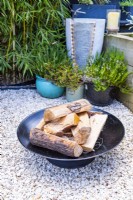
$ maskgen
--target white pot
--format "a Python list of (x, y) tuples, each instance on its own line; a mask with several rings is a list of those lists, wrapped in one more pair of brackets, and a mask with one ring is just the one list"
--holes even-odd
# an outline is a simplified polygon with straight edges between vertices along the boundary
[(75, 91), (70, 89), (71, 88), (66, 88), (66, 97), (67, 101), (72, 102), (70, 101), (75, 101), (83, 98), (84, 92), (84, 86), (82, 83)]
[(101, 53), (103, 45), (104, 34), (105, 26), (105, 19), (99, 19), (79, 18), (75, 18), (73, 19), (70, 18), (66, 19), (66, 42), (68, 53), (68, 54), (72, 59), (74, 64), (77, 64), (81, 67), (79, 68), (83, 68), (85, 67), (89, 56), (91, 56), (96, 57), (94, 56), (98, 53)]

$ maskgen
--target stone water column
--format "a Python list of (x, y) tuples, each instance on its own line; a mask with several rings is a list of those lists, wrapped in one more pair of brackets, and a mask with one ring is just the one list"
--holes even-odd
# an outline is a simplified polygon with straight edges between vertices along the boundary
[(96, 57), (94, 56), (98, 53), (101, 53), (103, 45), (104, 34), (105, 26), (105, 19), (98, 19), (80, 18), (70, 18), (66, 19), (66, 41), (67, 49), (69, 57), (71, 57), (73, 62), (73, 64), (77, 64), (81, 69), (86, 67), (87, 62), (88, 58), (91, 57)]

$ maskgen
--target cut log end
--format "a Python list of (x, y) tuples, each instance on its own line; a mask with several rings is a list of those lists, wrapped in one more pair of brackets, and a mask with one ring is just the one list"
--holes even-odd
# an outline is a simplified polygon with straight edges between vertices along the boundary
[(72, 133), (74, 137), (76, 142), (81, 145), (85, 143), (86, 142), (88, 137), (90, 133), (91, 128), (90, 127), (90, 120), (88, 116), (87, 112), (85, 112), (78, 114), (78, 115), (80, 119), (80, 121), (77, 126), (78, 127), (74, 127), (70, 130), (72, 130)]
[(83, 152), (83, 148), (79, 145), (77, 144), (74, 149), (74, 157), (79, 157), (82, 153)]
[(90, 133), (91, 128), (90, 127), (83, 127), (78, 131), (80, 132), (77, 132), (74, 136), (76, 142), (81, 145), (85, 143), (87, 140), (90, 134)]
[(50, 109), (46, 109), (46, 111), (44, 113), (44, 118), (45, 122), (47, 122), (51, 120), (52, 118), (54, 121), (55, 117), (51, 110)]
[(43, 130), (43, 128), (45, 124), (45, 122), (43, 118), (37, 125), (36, 128), (39, 128), (37, 129)]
[(78, 115), (76, 114), (74, 114), (74, 121), (73, 125), (75, 126), (78, 125), (79, 119)]
[(85, 147), (84, 145), (83, 150), (86, 152), (91, 152), (95, 150), (93, 148)]

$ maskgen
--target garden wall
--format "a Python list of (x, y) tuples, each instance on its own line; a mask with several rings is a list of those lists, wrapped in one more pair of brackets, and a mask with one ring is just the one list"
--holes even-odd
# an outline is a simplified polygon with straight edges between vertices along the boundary
[[(122, 33), (124, 34), (120, 34), (112, 35), (114, 34), (107, 35), (105, 36), (104, 47), (105, 49), (109, 47), (114, 47), (124, 52), (125, 56), (126, 59), (128, 63), (128, 67), (129, 71), (133, 72), (133, 34), (130, 33), (130, 35), (126, 33)], [(119, 100), (124, 104), (131, 110), (133, 111), (133, 92), (130, 94), (124, 94), (120, 93), (118, 97)], [(133, 89), (133, 75), (130, 75), (128, 79), (129, 86), (130, 85)]]

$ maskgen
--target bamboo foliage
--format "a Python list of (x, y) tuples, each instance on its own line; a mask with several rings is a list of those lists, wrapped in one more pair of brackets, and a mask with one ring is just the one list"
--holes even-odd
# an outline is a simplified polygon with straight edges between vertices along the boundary
[[(32, 68), (36, 59), (38, 55), (42, 56), (45, 52), (48, 46), (59, 41), (64, 41), (65, 36), (64, 31), (64, 26), (63, 21), (68, 15), (68, 11), (65, 5), (68, 3), (67, 0), (40, 0), (36, 1), (32, 0), (19, 0), (21, 1), (13, 0), (1, 0), (0, 5), (0, 73), (8, 76), (8, 74), (12, 73), (14, 78), (13, 82), (14, 82), (21, 77), (25, 77), (29, 74), (33, 77), (33, 72)], [(62, 43), (62, 49), (65, 44)]]

